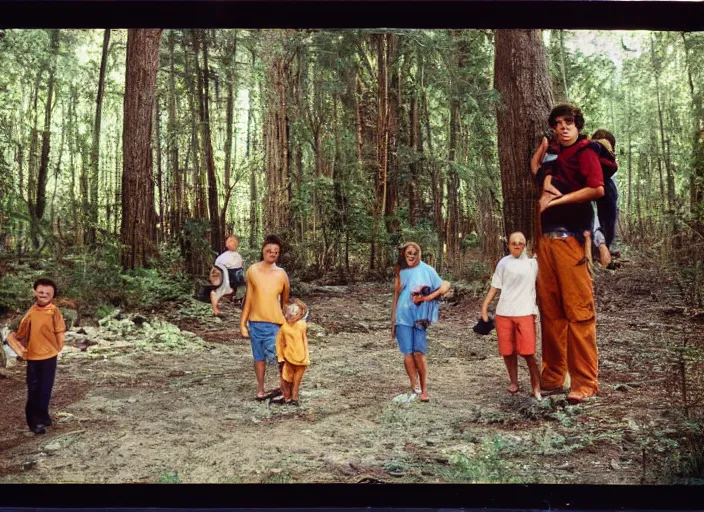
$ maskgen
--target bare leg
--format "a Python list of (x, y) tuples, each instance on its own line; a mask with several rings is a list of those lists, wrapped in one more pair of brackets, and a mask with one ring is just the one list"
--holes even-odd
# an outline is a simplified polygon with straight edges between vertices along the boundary
[(411, 387), (413, 390), (417, 381), (417, 373), (416, 365), (414, 361), (414, 358), (412, 354), (404, 354), (404, 365), (407, 373), (410, 379)]
[(221, 313), (218, 308), (218, 301), (216, 297), (216, 295), (214, 291), (210, 291), (210, 300), (213, 310), (213, 314), (218, 317)]
[(291, 398), (290, 382), (289, 383), (283, 379), (283, 368), (285, 363), (283, 361), (278, 365), (280, 377), (280, 388), (283, 395), (284, 400), (287, 400)]
[(303, 375), (305, 371), (306, 367), (304, 366), (296, 366), (295, 368), (292, 386), (292, 400), (299, 401), (299, 390)]
[(512, 393), (516, 393), (519, 389), (518, 383), (517, 354), (515, 353), (509, 356), (503, 356), (506, 367), (509, 375), (510, 383), (508, 387), (508, 391)]
[(419, 376), (421, 389), (420, 400), (425, 402), (429, 401), (429, 397), (427, 391), (427, 357), (420, 352), (413, 352), (413, 360)]
[(266, 365), (266, 361), (255, 361), (254, 366), (258, 389), (257, 396), (261, 397), (266, 395), (264, 386), (265, 378)]
[(608, 248), (604, 243), (599, 246), (599, 256), (600, 264), (605, 267), (609, 265), (612, 261), (612, 257), (610, 252)]
[(540, 375), (536, 360), (534, 355), (530, 355), (528, 356), (524, 356), (529, 370), (531, 384), (532, 394), (536, 399), (540, 401), (542, 399), (540, 391)]

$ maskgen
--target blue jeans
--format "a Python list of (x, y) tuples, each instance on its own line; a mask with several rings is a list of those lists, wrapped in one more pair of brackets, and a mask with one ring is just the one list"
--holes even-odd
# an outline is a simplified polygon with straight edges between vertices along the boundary
[(618, 193), (614, 178), (605, 180), (604, 187), (605, 195), (596, 201), (597, 211), (599, 222), (606, 241), (606, 245), (610, 248), (615, 237), (618, 214), (618, 209), (617, 205), (618, 197)]

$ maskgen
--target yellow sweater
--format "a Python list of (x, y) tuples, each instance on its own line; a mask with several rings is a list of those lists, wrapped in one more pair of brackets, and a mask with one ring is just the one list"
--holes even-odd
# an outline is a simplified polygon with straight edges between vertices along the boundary
[(279, 362), (285, 361), (291, 364), (299, 366), (307, 366), (310, 364), (307, 335), (307, 325), (305, 321), (300, 320), (292, 324), (284, 323), (279, 330), (277, 335), (276, 342), (277, 357)]
[(282, 305), (280, 301), (280, 296), (287, 295), (290, 286), (287, 274), (284, 270), (276, 266), (268, 270), (262, 270), (260, 262), (249, 267), (246, 276), (247, 289), (246, 294), (245, 310), (248, 310), (247, 321), (257, 321), (274, 323), (280, 325), (285, 324), (285, 318), (282, 311)]

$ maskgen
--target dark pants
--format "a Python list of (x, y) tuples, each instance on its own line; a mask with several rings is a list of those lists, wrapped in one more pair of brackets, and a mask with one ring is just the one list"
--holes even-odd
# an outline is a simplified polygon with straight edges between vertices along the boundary
[(615, 182), (613, 178), (605, 179), (604, 187), (605, 195), (596, 201), (598, 218), (603, 233), (605, 238), (607, 247), (610, 248), (615, 237), (618, 212), (617, 203), (618, 197), (618, 193)]
[(50, 421), (49, 410), (49, 405), (55, 377), (57, 365), (57, 356), (44, 360), (27, 360), (27, 379), (28, 398), (26, 406), (26, 420), (31, 430), (40, 424), (46, 425)]

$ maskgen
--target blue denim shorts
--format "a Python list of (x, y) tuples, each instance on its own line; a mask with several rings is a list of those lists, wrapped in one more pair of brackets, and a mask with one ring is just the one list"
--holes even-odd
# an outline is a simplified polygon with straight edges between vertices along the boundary
[(255, 321), (253, 322), (248, 322), (248, 327), (254, 361), (260, 361), (276, 359), (276, 339), (280, 325), (268, 322)]
[(418, 327), (413, 327), (402, 325), (396, 325), (396, 337), (400, 351), (404, 354), (411, 354), (414, 352), (419, 352), (425, 355), (427, 351), (427, 347), (426, 330)]

